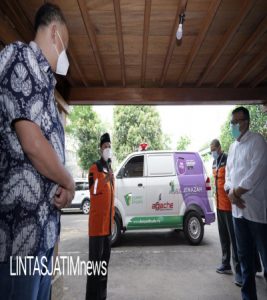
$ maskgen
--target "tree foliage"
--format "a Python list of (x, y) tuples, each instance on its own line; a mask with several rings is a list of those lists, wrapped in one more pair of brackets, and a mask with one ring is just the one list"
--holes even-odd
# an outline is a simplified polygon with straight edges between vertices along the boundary
[(189, 137), (185, 135), (186, 136), (181, 136), (177, 142), (177, 145), (176, 149), (179, 150), (186, 150), (189, 145), (190, 145), (191, 141)]
[(93, 162), (99, 158), (99, 154), (98, 150), (100, 137), (103, 132), (103, 127), (101, 121), (96, 112), (94, 112), (91, 106), (75, 106), (71, 111), (69, 115), (69, 123), (66, 127), (66, 132), (68, 133), (76, 139), (78, 143), (78, 150), (79, 164), (83, 170), (87, 171)]
[[(242, 105), (245, 107), (249, 110), (250, 114), (250, 130), (255, 132), (259, 132), (260, 133), (267, 139), (267, 125), (266, 127), (267, 118), (266, 114), (263, 113), (260, 105)], [(230, 112), (225, 123), (223, 125), (221, 131), (220, 142), (221, 140), (222, 147), (227, 153), (229, 149), (229, 148), (231, 144), (234, 140), (231, 135), (230, 130), (230, 126), (229, 126), (231, 118), (231, 112)]]
[(115, 154), (118, 161), (122, 160), (130, 153), (137, 150), (140, 144), (144, 142), (149, 144), (149, 150), (160, 150), (164, 148), (164, 138), (162, 133), (161, 126), (160, 117), (158, 112), (155, 107), (149, 106), (118, 106), (114, 108), (113, 115), (113, 149)]

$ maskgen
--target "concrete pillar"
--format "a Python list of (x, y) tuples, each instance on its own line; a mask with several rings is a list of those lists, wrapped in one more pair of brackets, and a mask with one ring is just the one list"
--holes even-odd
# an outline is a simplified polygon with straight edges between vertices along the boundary
[[(63, 291), (64, 283), (64, 278), (62, 275), (55, 273), (52, 280), (52, 285), (51, 300), (62, 300), (64, 295), (64, 289)], [(66, 119), (68, 112), (69, 114), (69, 109), (68, 105), (64, 99), (57, 90), (56, 92), (55, 90), (55, 96), (57, 104), (58, 109), (62, 119), (64, 128), (66, 125)], [(58, 255), (58, 251), (60, 243), (60, 239), (59, 237), (59, 242), (55, 245), (54, 252), (54, 263)]]

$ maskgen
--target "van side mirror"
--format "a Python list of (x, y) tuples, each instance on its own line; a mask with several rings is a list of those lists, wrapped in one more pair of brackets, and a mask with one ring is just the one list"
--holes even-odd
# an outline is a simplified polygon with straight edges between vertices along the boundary
[(117, 175), (117, 179), (122, 179), (124, 177), (125, 169), (123, 166), (118, 173)]

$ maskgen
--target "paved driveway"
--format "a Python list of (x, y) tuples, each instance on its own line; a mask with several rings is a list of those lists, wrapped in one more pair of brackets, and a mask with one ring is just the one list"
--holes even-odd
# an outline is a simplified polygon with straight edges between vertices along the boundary
[[(108, 294), (108, 300), (189, 300), (240, 300), (240, 289), (233, 284), (233, 276), (216, 274), (215, 269), (220, 262), (220, 248), (216, 224), (205, 227), (205, 234), (201, 246), (189, 246), (182, 233), (171, 230), (132, 232), (127, 232), (123, 238), (120, 246), (112, 249), (109, 271)], [(68, 213), (62, 215), (62, 232), (59, 250), (60, 255), (72, 256), (74, 261), (78, 255), (81, 260), (86, 260), (88, 256), (87, 216), (76, 213), (72, 214)], [(64, 276), (63, 280), (64, 288), (64, 300), (83, 300), (85, 294), (86, 278), (82, 276)], [(267, 300), (267, 290), (265, 280), (261, 277), (257, 277), (258, 300)]]

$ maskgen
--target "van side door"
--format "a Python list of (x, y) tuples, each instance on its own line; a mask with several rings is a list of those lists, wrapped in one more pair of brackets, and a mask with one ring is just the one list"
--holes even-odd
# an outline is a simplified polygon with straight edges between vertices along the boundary
[(155, 219), (154, 228), (179, 228), (181, 224), (182, 219), (178, 216), (179, 206), (179, 191), (178, 180), (175, 172), (174, 157), (174, 153), (148, 153), (147, 156), (147, 200), (148, 210), (148, 215)]
[(144, 215), (146, 206), (145, 198), (146, 192), (146, 178), (144, 175), (144, 167), (145, 155), (141, 154), (129, 158), (119, 172), (116, 181), (116, 192), (117, 198), (123, 206), (126, 216), (126, 224), (128, 224), (129, 220), (136, 216)]

